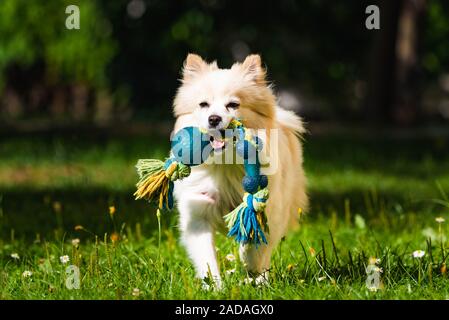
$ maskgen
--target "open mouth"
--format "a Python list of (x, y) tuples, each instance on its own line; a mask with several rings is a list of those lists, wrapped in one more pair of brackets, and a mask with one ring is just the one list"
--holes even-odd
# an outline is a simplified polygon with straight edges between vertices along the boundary
[(221, 151), (225, 149), (230, 141), (232, 141), (234, 137), (230, 136), (226, 136), (226, 132), (223, 128), (219, 130), (214, 130), (210, 132), (209, 131), (210, 137), (210, 143), (214, 151)]
[(210, 133), (210, 143), (214, 151), (218, 151), (222, 150), (226, 147), (227, 143), (225, 135), (225, 130), (223, 129), (219, 129), (221, 130), (214, 130), (214, 131)]

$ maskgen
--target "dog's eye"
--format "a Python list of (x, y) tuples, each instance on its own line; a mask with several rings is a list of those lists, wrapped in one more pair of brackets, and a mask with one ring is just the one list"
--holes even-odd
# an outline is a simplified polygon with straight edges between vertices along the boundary
[(231, 109), (236, 109), (238, 108), (240, 104), (236, 102), (229, 102), (226, 106), (226, 108)]
[(206, 102), (202, 102), (199, 104), (201, 108), (205, 108), (209, 107), (209, 103)]

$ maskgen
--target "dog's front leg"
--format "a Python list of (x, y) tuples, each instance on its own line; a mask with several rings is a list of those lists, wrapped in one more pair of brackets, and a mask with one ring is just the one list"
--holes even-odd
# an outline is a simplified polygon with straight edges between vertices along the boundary
[[(204, 280), (207, 279), (213, 280), (213, 283), (217, 289), (221, 289), (221, 279), (216, 257), (214, 241), (214, 230), (204, 214), (204, 212), (207, 208), (191, 201), (180, 201), (179, 209), (180, 213), (180, 225), (182, 241), (185, 246), (189, 256), (195, 267), (197, 277)], [(205, 288), (209, 288), (209, 285), (206, 280), (204, 283)]]

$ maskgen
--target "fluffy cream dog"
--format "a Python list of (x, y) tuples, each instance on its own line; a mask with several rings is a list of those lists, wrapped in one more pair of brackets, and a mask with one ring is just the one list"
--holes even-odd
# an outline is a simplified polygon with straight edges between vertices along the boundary
[[(301, 119), (292, 112), (282, 109), (276, 105), (276, 98), (266, 80), (266, 74), (259, 55), (249, 55), (243, 63), (236, 63), (229, 69), (220, 69), (215, 62), (208, 64), (199, 55), (189, 54), (184, 63), (182, 83), (174, 100), (174, 113), (176, 117), (175, 132), (187, 126), (197, 126), (213, 132), (225, 129), (233, 117), (241, 118), (247, 128), (267, 130), (264, 139), (266, 150), (277, 150), (268, 158), (272, 171), (262, 167), (262, 172), (268, 175), (270, 196), (267, 203), (266, 212), (270, 231), (267, 236), (268, 244), (257, 247), (248, 245), (240, 247), (240, 257), (251, 276), (257, 275), (256, 281), (267, 279), (272, 251), (291, 226), (297, 221), (299, 208), (305, 211), (308, 201), (305, 188), (306, 181), (302, 166), (302, 149), (299, 138), (304, 131)], [(223, 217), (240, 203), (244, 193), (241, 183), (244, 173), (243, 166), (239, 164), (212, 164), (193, 166), (191, 176), (175, 183), (174, 193), (180, 215), (180, 225), (182, 240), (193, 263), (198, 277), (203, 279), (211, 274), (217, 288), (221, 288), (221, 279), (215, 251), (214, 235), (217, 230), (226, 232)], [(227, 143), (215, 134), (216, 138), (210, 141), (216, 155), (227, 148)]]

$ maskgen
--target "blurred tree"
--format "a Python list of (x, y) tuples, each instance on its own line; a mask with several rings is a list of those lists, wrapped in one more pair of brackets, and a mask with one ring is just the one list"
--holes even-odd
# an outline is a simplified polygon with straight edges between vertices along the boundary
[(392, 103), (392, 117), (395, 122), (405, 124), (409, 124), (418, 120), (421, 94), (420, 89), (422, 82), (422, 77), (419, 62), (419, 44), (422, 40), (423, 32), (423, 19), (425, 15), (426, 4), (426, 0), (403, 0), (401, 12), (398, 23), (396, 50), (395, 91)]
[[(37, 108), (36, 104), (50, 104), (53, 113), (63, 112), (68, 102), (67, 94), (74, 89), (75, 109), (82, 113), (88, 100), (86, 96), (89, 89), (107, 88), (108, 83), (106, 69), (116, 51), (116, 42), (110, 38), (111, 26), (96, 3), (89, 0), (36, 1), (16, 0), (2, 0), (0, 4), (0, 69), (0, 90), (6, 91), (5, 97), (16, 96), (25, 112), (29, 112), (33, 106)], [(81, 7), (80, 14), (81, 26), (80, 30), (68, 30), (65, 26), (66, 15), (65, 9), (70, 3)], [(8, 104), (9, 100), (2, 103)]]
[(398, 20), (401, 8), (401, 0), (396, 1), (381, 0), (379, 4), (381, 16), (381, 27), (379, 31), (375, 31), (375, 37), (371, 46), (372, 48), (369, 63), (369, 72), (367, 81), (368, 85), (368, 90), (364, 104), (366, 111), (365, 116), (367, 120), (379, 123), (388, 120), (394, 92), (395, 65), (396, 61), (395, 57), (397, 36)]
[(422, 121), (424, 117), (421, 98), (424, 92), (431, 86), (438, 86), (437, 80), (446, 75), (449, 69), (449, 44), (447, 40), (449, 36), (449, 2), (442, 0), (407, 0), (389, 1), (385, 0), (380, 2), (382, 16), (381, 20), (382, 30), (377, 33), (372, 45), (372, 54), (370, 62), (369, 85), (365, 106), (367, 120), (379, 123), (391, 122), (406, 125)]
[(419, 59), (419, 45), (423, 34), (422, 29), (426, 0), (403, 0), (393, 1), (383, 0), (380, 4), (382, 16), (382, 27), (375, 40), (370, 69), (369, 88), (366, 104), (368, 120), (380, 122), (394, 122), (402, 124), (410, 124), (417, 120), (419, 111), (420, 87), (421, 81)]

